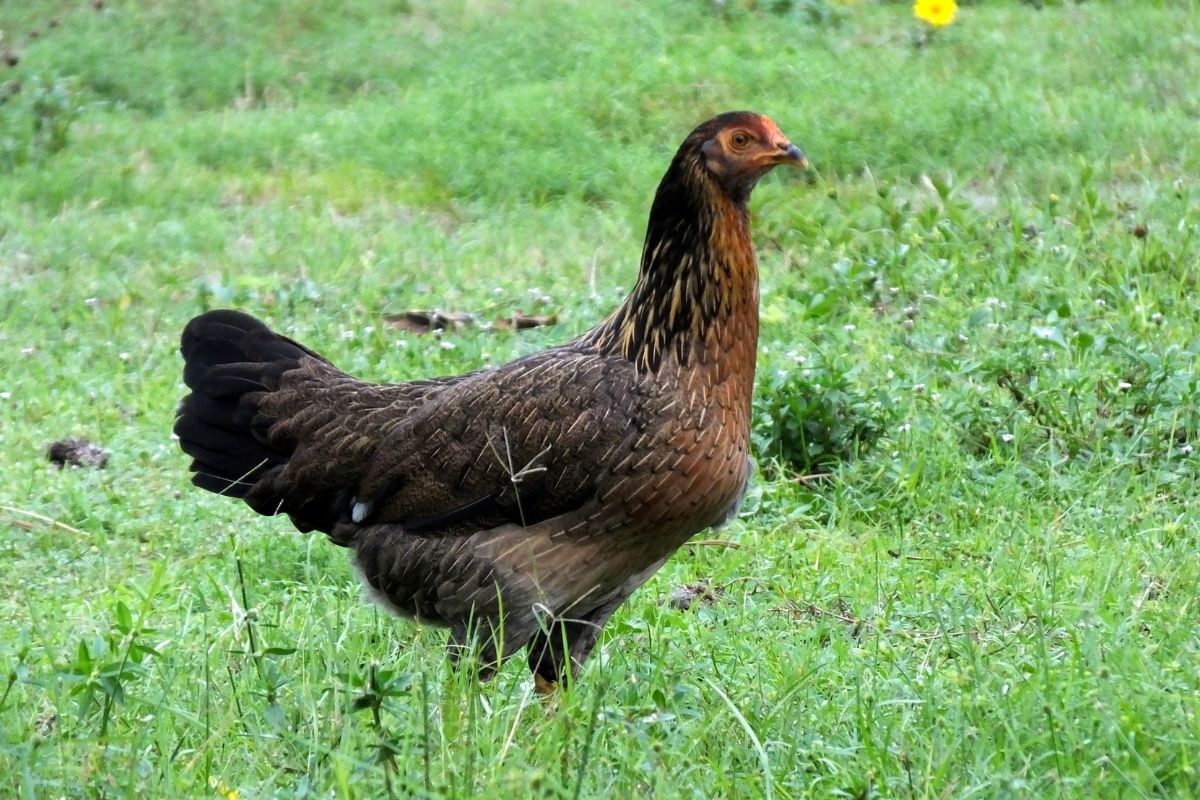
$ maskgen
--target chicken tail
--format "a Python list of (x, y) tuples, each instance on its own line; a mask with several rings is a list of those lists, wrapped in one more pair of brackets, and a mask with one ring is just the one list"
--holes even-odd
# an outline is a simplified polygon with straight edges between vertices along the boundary
[(295, 445), (284, 437), (270, 435), (272, 426), (280, 420), (262, 410), (263, 400), (278, 389), (284, 375), (311, 358), (328, 365), (324, 358), (292, 340), (274, 332), (254, 317), (233, 310), (214, 310), (193, 318), (182, 333), (181, 350), (185, 363), (184, 382), (191, 390), (177, 408), (174, 431), (184, 452), (192, 457), (193, 484), (209, 491), (244, 500), (262, 514), (291, 513), (300, 528), (318, 527), (295, 519), (295, 509), (274, 491), (262, 491), (277, 477), (291, 456)]

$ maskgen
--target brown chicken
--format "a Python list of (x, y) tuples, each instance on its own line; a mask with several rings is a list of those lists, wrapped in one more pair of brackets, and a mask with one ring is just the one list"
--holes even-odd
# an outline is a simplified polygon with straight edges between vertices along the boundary
[(477, 646), (482, 677), (524, 645), (539, 688), (551, 687), (584, 663), (611, 614), (693, 534), (725, 521), (736, 510), (750, 474), (749, 430), (758, 330), (758, 277), (746, 203), (756, 182), (778, 164), (807, 165), (803, 155), (767, 116), (732, 111), (701, 124), (684, 140), (661, 182), (651, 210), (637, 284), (619, 308), (598, 326), (570, 342), (505, 364), (457, 376), (380, 385), (351, 378), (319, 355), (240, 312), (219, 309), (194, 318), (181, 335), (188, 394), (179, 407), (174, 429), (200, 488), (241, 499), (262, 515), (286, 513), (301, 531), (318, 530), (354, 552), (357, 566), (376, 598), (396, 612), (450, 628), (450, 657)]

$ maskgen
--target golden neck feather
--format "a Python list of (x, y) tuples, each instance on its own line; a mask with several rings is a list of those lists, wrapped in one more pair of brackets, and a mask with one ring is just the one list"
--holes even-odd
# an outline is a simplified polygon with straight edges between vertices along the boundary
[(609, 318), (583, 337), (603, 352), (617, 353), (634, 362), (640, 371), (655, 372), (668, 358), (685, 367), (694, 361), (707, 362), (740, 342), (749, 344), (752, 359), (758, 331), (758, 282), (757, 263), (750, 235), (748, 210), (744, 202), (732, 200), (703, 173), (697, 154), (679, 153), (660, 184), (650, 215), (637, 284), (623, 303)]

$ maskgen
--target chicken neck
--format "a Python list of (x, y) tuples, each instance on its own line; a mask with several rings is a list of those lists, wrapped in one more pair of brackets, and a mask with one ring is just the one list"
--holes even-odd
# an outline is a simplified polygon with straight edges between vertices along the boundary
[(584, 338), (602, 351), (618, 354), (634, 362), (640, 371), (655, 372), (668, 361), (683, 368), (704, 366), (724, 374), (732, 370), (753, 374), (758, 328), (758, 280), (757, 265), (750, 234), (748, 209), (744, 198), (732, 198), (704, 174), (697, 153), (679, 152), (659, 186), (651, 211), (637, 284), (619, 308)]

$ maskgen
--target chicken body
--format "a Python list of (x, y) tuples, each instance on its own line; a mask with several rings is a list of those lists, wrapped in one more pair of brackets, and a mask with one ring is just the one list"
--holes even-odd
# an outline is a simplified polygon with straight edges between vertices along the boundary
[(238, 311), (213, 311), (195, 318), (182, 334), (186, 382), (193, 392), (180, 405), (175, 428), (201, 488), (241, 498), (261, 514), (287, 513), (300, 530), (323, 530), (334, 542), (353, 549), (357, 566), (376, 597), (398, 612), (451, 628), (451, 656), (468, 646), (478, 647), (484, 676), (518, 649), (528, 646), (530, 667), (542, 682), (554, 683), (584, 662), (612, 612), (693, 534), (724, 521), (736, 509), (749, 475), (749, 426), (758, 326), (758, 281), (746, 202), (756, 180), (777, 163), (803, 163), (803, 158), (768, 118), (740, 111), (715, 118), (692, 131), (665, 174), (652, 209), (638, 283), (621, 307), (599, 326), (571, 342), (497, 367), (457, 376), (389, 385), (370, 384), (343, 374), (323, 358)]

